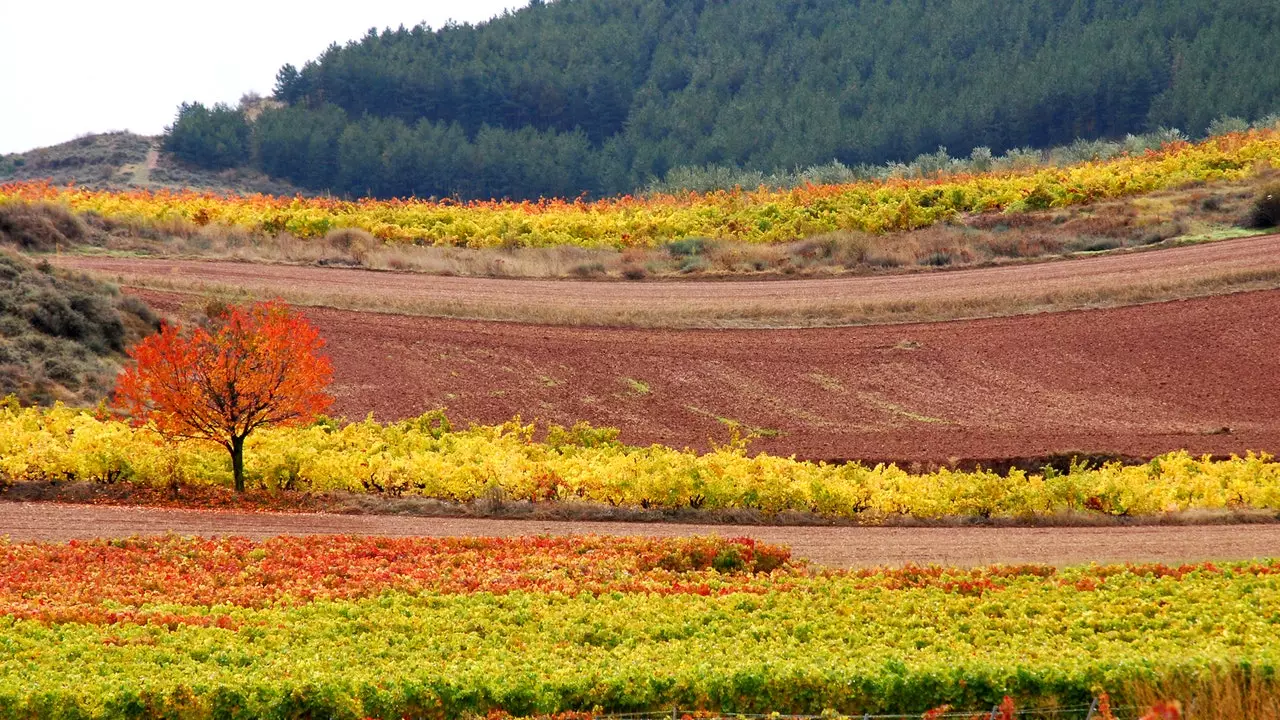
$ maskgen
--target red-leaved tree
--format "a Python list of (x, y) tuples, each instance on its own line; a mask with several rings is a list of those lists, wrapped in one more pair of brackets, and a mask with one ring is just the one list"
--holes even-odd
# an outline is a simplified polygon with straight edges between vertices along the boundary
[(278, 301), (255, 304), (248, 308), (231, 307), (215, 315), (210, 330), (198, 327), (185, 332), (172, 324), (134, 346), (128, 353), (134, 362), (119, 375), (113, 401), (140, 422), (151, 421), (160, 432), (170, 437), (209, 440), (222, 445), (230, 452), (236, 491), (244, 491), (244, 441), (257, 427), (306, 423), (328, 408), (333, 399), (324, 391), (332, 376), (332, 365), (320, 352), (324, 344), (315, 328)]

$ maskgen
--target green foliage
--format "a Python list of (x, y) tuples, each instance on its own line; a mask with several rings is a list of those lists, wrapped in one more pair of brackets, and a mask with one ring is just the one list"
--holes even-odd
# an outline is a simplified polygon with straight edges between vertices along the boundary
[(182, 161), (201, 167), (213, 169), (234, 168), (245, 164), (249, 161), (250, 141), (250, 128), (243, 113), (224, 104), (215, 104), (212, 109), (198, 103), (183, 103), (180, 107), (174, 124), (166, 129), (162, 148)]
[(709, 247), (711, 243), (708, 239), (700, 237), (689, 237), (668, 243), (666, 246), (667, 252), (674, 257), (694, 257), (704, 254)]
[[(664, 176), (678, 187), (753, 187), (769, 175), (815, 165), (840, 175), (853, 168), (916, 157), (919, 171), (932, 172), (953, 160), (934, 151), (945, 146), (963, 158), (981, 146), (998, 153), (1028, 146), (1044, 148), (1177, 126), (1195, 135), (1239, 125), (1223, 118), (1257, 118), (1274, 111), (1280, 85), (1270, 50), (1280, 38), (1280, 5), (1243, 0), (1178, 0), (1168, 3), (946, 0), (929, 4), (928, 13), (912, 0), (860, 3), (759, 0), (719, 3), (685, 0), (582, 0), (534, 4), (486, 24), (374, 31), (343, 47), (334, 45), (300, 69), (288, 64), (277, 73), (275, 95), (292, 107), (266, 111), (253, 128), (261, 170), (311, 188), (353, 194), (526, 198), (622, 193)], [(702, 186), (668, 173), (683, 166), (715, 170), (696, 176)]]
[[(750, 581), (749, 592), (724, 592), (725, 581), (711, 579), (697, 592), (552, 593), (517, 588), (504, 592), (446, 593), (390, 590), (368, 598), (343, 599), (332, 565), (315, 574), (318, 600), (292, 599), (244, 607), (225, 601), (211, 588), (206, 604), (163, 602), (165, 588), (138, 590), (129, 604), (103, 604), (118, 621), (47, 621), (7, 616), (0, 629), (0, 718), (173, 718), (432, 718), (499, 717), (498, 710), (523, 716), (572, 710), (656, 715), (676, 707), (727, 713), (780, 713), (857, 717), (867, 713), (921, 713), (942, 703), (984, 712), (1008, 694), (1031, 706), (1088, 707), (1098, 690), (1111, 691), (1120, 704), (1132, 703), (1160, 688), (1193, 689), (1215, 699), (1249, 687), (1257, 698), (1274, 698), (1280, 641), (1275, 612), (1280, 596), (1272, 563), (1231, 563), (1218, 566), (1097, 566), (1061, 570), (1032, 566), (953, 571), (932, 567), (863, 572), (768, 576)], [(726, 550), (712, 561), (721, 572), (743, 565), (742, 551)], [(428, 569), (444, 560), (422, 558)]]
[(584, 421), (577, 423), (570, 428), (557, 425), (552, 425), (548, 428), (546, 442), (548, 446), (556, 450), (572, 447), (592, 449), (601, 449), (605, 448), (620, 449), (624, 447), (619, 440), (620, 432), (617, 428), (596, 427)]
[(1210, 136), (1219, 136), (1238, 132), (1242, 132), (1250, 129), (1250, 123), (1243, 119), (1237, 117), (1221, 116), (1213, 121), (1208, 127), (1206, 132)]

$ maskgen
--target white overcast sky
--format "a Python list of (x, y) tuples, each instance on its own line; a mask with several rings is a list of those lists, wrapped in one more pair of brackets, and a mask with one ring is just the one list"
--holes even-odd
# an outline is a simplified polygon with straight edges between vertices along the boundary
[(332, 41), (341, 44), (364, 35), (370, 27), (411, 27), (423, 21), (435, 29), (450, 21), (478, 23), (527, 4), (527, 0), (337, 0), (331, 3), (294, 0), (220, 0), (216, 2), (181, 2), (154, 0), (0, 0), (0, 153), (18, 152), (67, 141), (83, 133), (123, 130), (155, 135), (172, 122), (178, 105), (184, 101), (235, 103), (247, 90), (269, 95), (276, 71), (285, 63), (301, 64), (318, 56)]

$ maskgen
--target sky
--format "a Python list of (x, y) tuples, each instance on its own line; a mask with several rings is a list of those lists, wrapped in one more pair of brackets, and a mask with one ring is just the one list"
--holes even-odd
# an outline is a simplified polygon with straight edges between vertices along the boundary
[(236, 103), (248, 90), (269, 96), (277, 70), (287, 62), (299, 67), (318, 56), (332, 41), (341, 44), (363, 36), (369, 28), (410, 27), (423, 22), (436, 29), (449, 21), (478, 23), (527, 4), (527, 0), (345, 0), (328, 3), (286, 0), (226, 0), (186, 3), (169, 0), (0, 0), (0, 155), (64, 142), (87, 133), (127, 130), (146, 135), (160, 134), (174, 119), (179, 104), (188, 101)]

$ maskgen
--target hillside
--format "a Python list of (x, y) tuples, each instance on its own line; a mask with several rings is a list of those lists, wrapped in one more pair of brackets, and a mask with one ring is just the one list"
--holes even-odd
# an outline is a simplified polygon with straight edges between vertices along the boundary
[(887, 0), (870, 4), (828, 0), (561, 0), (534, 4), (483, 25), (374, 31), (342, 48), (334, 44), (314, 62), (281, 68), (275, 95), (289, 107), (267, 109), (250, 125), (240, 111), (185, 104), (167, 142), (185, 158), (214, 168), (247, 164), (305, 187), (350, 195), (500, 197), (603, 195), (628, 192), (681, 166), (716, 164), (770, 171), (838, 161), (847, 165), (904, 161), (944, 146), (961, 157), (982, 146), (998, 153), (1025, 146), (1042, 147), (1174, 127), (1199, 136), (1223, 115), (1254, 120), (1276, 111), (1280, 87), (1270, 50), (1280, 38), (1280, 5), (1239, 0), (1180, 0), (1163, 4), (1102, 0)]
[(116, 189), (131, 186), (135, 174), (134, 169), (145, 164), (154, 139), (126, 132), (115, 132), (83, 136), (55, 146), (35, 149), (27, 152), (0, 156), (0, 181), (25, 180), (49, 180), (58, 185), (72, 182), (93, 187)]
[(57, 400), (74, 405), (90, 405), (104, 398), (111, 388), (127, 347), (158, 328), (158, 319), (141, 299), (122, 295), (116, 288), (78, 273), (54, 268), (46, 262), (36, 263), (11, 249), (36, 249), (41, 241), (52, 236), (62, 238), (87, 233), (82, 220), (58, 206), (0, 205), (0, 397), (12, 394), (24, 403), (51, 404)]
[(189, 189), (214, 192), (265, 193), (280, 195), (294, 195), (300, 190), (286, 182), (269, 178), (250, 168), (212, 170), (182, 162), (169, 153), (160, 151), (158, 138), (126, 132), (110, 132), (87, 135), (53, 146), (0, 156), (0, 183), (19, 181), (49, 181), (56, 185), (72, 184), (104, 190), (149, 189)]

